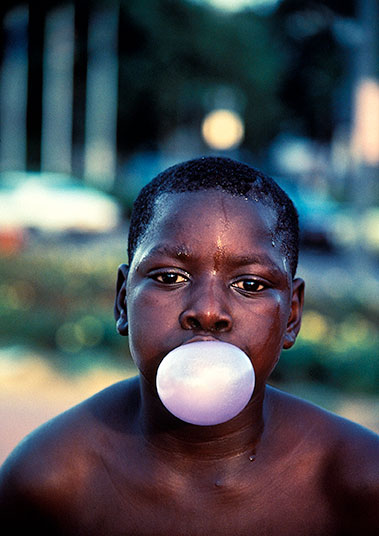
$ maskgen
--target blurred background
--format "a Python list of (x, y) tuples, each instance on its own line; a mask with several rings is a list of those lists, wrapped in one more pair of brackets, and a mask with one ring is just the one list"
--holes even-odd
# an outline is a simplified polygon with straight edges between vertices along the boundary
[(302, 248), (298, 273), (307, 281), (303, 327), (294, 349), (284, 352), (271, 383), (379, 431), (378, 354), (379, 163), (378, 4), (376, 0), (280, 0), (230, 0), (2, 1), (0, 9), (0, 462), (25, 434), (47, 419), (111, 383), (135, 373), (125, 340), (116, 334), (112, 313), (117, 266), (126, 260), (126, 236), (132, 203), (141, 187), (164, 168), (181, 160), (208, 154), (223, 154), (246, 162), (275, 177), (294, 200), (300, 215)]

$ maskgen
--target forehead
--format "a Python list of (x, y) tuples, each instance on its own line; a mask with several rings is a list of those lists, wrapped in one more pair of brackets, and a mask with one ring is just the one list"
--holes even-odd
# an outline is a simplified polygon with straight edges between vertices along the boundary
[(240, 196), (234, 196), (219, 190), (200, 191), (164, 194), (158, 198), (155, 204), (153, 217), (136, 251), (136, 256), (140, 258), (153, 250), (180, 244), (183, 253), (197, 249), (216, 249), (225, 251), (232, 250), (234, 254), (249, 254), (253, 249), (270, 250), (270, 254), (279, 255), (279, 245), (275, 243), (274, 232), (277, 218), (273, 209), (257, 201)]
[[(163, 194), (156, 201), (151, 226), (162, 228), (169, 224), (168, 232), (173, 224), (176, 230), (185, 222), (187, 234), (193, 228), (204, 227), (204, 232), (208, 234), (221, 229), (232, 229), (242, 231), (255, 229), (273, 236), (276, 220), (276, 215), (273, 209), (259, 202), (243, 196), (235, 196), (223, 191), (214, 189), (210, 190)], [(209, 225), (212, 220), (212, 226)]]

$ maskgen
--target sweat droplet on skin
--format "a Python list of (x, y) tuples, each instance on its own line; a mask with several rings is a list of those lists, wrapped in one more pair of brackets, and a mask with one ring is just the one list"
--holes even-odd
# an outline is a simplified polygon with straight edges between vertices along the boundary
[(287, 258), (285, 257), (283, 257), (283, 262), (284, 270), (287, 271), (288, 269)]

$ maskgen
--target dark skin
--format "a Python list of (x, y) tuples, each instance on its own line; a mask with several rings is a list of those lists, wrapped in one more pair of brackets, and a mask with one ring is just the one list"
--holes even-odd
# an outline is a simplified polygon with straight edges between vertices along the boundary
[[(117, 330), (123, 335), (129, 334), (130, 350), (141, 374), (137, 377), (110, 387), (58, 417), (31, 435), (10, 457), (0, 472), (0, 524), (7, 534), (36, 530), (38, 534), (193, 536), (226, 535), (332, 535), (379, 534), (379, 439), (374, 433), (312, 405), (267, 386), (267, 380), (277, 362), (281, 349), (292, 347), (300, 328), (304, 284), (301, 279), (292, 279), (286, 260), (274, 239), (275, 213), (260, 204), (215, 191), (170, 194), (158, 200), (154, 219), (136, 251), (130, 268), (124, 265), (119, 268), (116, 304)], [(164, 408), (156, 393), (155, 378), (158, 365), (170, 350), (190, 341), (213, 339), (231, 343), (242, 349), (253, 362), (257, 384), (248, 406), (232, 420), (215, 426), (196, 426), (179, 421)]]

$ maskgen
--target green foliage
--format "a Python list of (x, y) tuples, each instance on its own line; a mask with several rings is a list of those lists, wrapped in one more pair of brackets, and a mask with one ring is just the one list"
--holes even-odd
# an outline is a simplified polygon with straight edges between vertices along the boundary
[[(192, 127), (199, 133), (200, 123), (204, 116), (216, 103), (218, 90), (225, 87), (234, 95), (236, 107), (245, 120), (246, 132), (242, 148), (260, 157), (272, 139), (283, 130), (290, 130), (318, 139), (329, 140), (334, 125), (336, 93), (343, 73), (347, 68), (346, 51), (334, 36), (333, 25), (338, 14), (352, 16), (352, 1), (341, 6), (334, 0), (315, 1), (282, 0), (277, 10), (264, 15), (248, 9), (241, 12), (226, 13), (189, 0), (132, 0), (94, 1), (45, 0), (37, 3), (29, 2), (29, 44), (30, 68), (28, 118), (29, 147), (28, 152), (29, 167), (38, 168), (40, 155), (41, 105), (44, 24), (46, 14), (57, 5), (75, 4), (75, 93), (74, 136), (79, 144), (83, 139), (83, 120), (88, 52), (88, 23), (94, 10), (100, 7), (120, 7), (119, 49), (118, 150), (123, 159), (138, 150), (153, 150), (159, 148), (166, 137), (178, 128)], [(15, 2), (5, 1), (0, 8), (0, 19), (14, 6)], [(0, 54), (6, 41), (0, 34)]]
[(281, 359), (272, 377), (285, 382), (302, 381), (310, 381), (351, 392), (363, 392), (376, 394), (379, 380), (379, 362), (377, 358), (378, 338), (378, 310), (371, 306), (370, 302), (361, 300), (352, 295), (351, 289), (347, 288), (345, 294), (338, 297), (327, 296), (321, 292), (307, 295), (301, 330), (297, 342), (291, 350), (282, 352)]
[(35, 247), (17, 256), (0, 259), (0, 313), (2, 321), (0, 327), (0, 342), (3, 346), (20, 345), (49, 353), (54, 351), (63, 367), (75, 357), (90, 353), (98, 357), (101, 353), (112, 356), (115, 361), (130, 357), (126, 341), (116, 333), (113, 315), (114, 291), (118, 262), (115, 255), (107, 256), (101, 253), (92, 258), (89, 253), (81, 248), (49, 248)]
[(285, 382), (309, 382), (336, 388), (343, 391), (353, 393), (364, 393), (377, 394), (377, 387), (379, 379), (379, 366), (377, 358), (377, 339), (363, 341), (358, 344), (353, 342), (348, 348), (344, 341), (340, 341), (336, 337), (334, 344), (318, 342), (305, 341), (300, 337), (292, 350), (282, 353), (281, 359), (273, 375), (273, 379)]
[(126, 152), (149, 141), (156, 144), (175, 128), (184, 124), (199, 124), (204, 115), (215, 102), (210, 102), (217, 93), (218, 89), (226, 86), (233, 92), (246, 122), (246, 145), (250, 150), (258, 151), (264, 147), (278, 131), (278, 122), (282, 108), (277, 96), (283, 65), (283, 50), (273, 34), (270, 18), (260, 17), (251, 11), (227, 15), (209, 8), (185, 1), (162, 0), (155, 2), (148, 0), (122, 1), (121, 20), (122, 33), (120, 39), (120, 120), (122, 132), (133, 132), (132, 136), (120, 136), (120, 142)]

